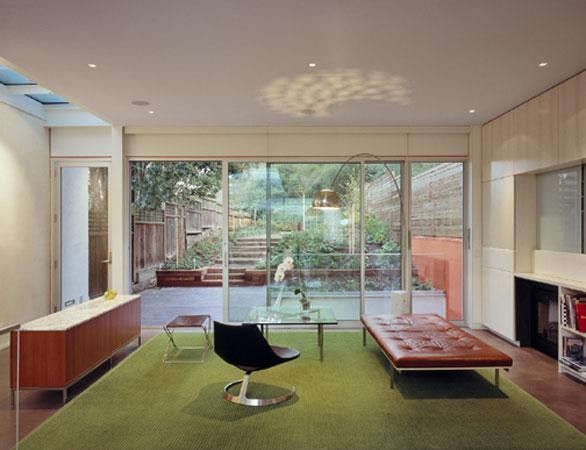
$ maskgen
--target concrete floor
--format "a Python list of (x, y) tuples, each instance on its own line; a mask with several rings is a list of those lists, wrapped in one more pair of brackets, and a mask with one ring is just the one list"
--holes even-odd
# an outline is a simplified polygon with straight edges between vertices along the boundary
[[(509, 379), (550, 408), (581, 431), (586, 433), (586, 416), (584, 406), (586, 402), (586, 385), (558, 373), (555, 360), (531, 348), (519, 348), (512, 345), (487, 331), (475, 330), (471, 333), (513, 357), (514, 367), (508, 372), (504, 372), (503, 376)], [(44, 391), (23, 391), (21, 395), (21, 413), (20, 417), (21, 437), (29, 433), (62, 407), (60, 392)], [(2, 350), (0, 354), (0, 450), (11, 449), (15, 443), (15, 414), (10, 405), (9, 370), (9, 350)], [(104, 364), (70, 388), (70, 399), (75, 398), (108, 370), (108, 365)], [(118, 363), (137, 348), (134, 342), (114, 356), (114, 366)], [(143, 342), (160, 333), (159, 328), (143, 329)]]

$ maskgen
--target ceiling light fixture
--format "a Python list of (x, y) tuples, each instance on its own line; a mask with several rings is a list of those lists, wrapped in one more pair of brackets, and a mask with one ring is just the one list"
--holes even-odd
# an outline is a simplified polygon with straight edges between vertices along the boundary
[(469, 109), (469, 113), (472, 114), (473, 114), (477, 111), (474, 109)]
[(149, 110), (148, 113), (151, 114), (151, 115), (155, 113), (155, 111), (153, 110)]
[(307, 65), (311, 68), (314, 68), (318, 65), (315, 63), (310, 63)]
[(130, 102), (132, 103), (131, 104), (135, 106), (145, 106), (149, 105), (149, 102), (144, 100), (134, 100)]
[(88, 67), (94, 69), (92, 68), (97, 68), (97, 65), (93, 63), (89, 63), (88, 66)]
[(538, 66), (541, 67), (545, 67), (549, 64), (547, 63), (549, 62), (543, 61), (539, 63)]

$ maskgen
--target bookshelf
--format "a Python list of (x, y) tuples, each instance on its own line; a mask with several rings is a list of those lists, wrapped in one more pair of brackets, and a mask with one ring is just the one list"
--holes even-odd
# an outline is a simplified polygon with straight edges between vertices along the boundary
[(577, 329), (575, 309), (575, 302), (581, 299), (586, 300), (586, 292), (560, 286), (558, 303), (559, 307), (559, 319), (558, 362), (560, 372), (570, 375), (586, 383), (586, 332)]
[[(549, 285), (556, 289), (558, 299), (557, 303), (558, 311), (557, 343), (558, 369), (560, 373), (564, 373), (586, 384), (586, 348), (586, 331), (576, 329), (576, 324), (571, 321), (569, 312), (566, 300), (566, 296), (586, 300), (586, 283), (582, 281), (568, 279), (540, 273), (530, 272), (516, 272), (515, 277), (519, 279)], [(582, 349), (582, 360), (581, 364), (576, 364), (576, 362), (565, 358), (568, 351), (568, 339), (571, 339), (570, 343), (575, 342), (576, 347), (573, 349), (577, 352), (580, 346)], [(516, 288), (516, 299), (517, 305), (525, 303), (519, 300), (521, 292), (518, 285)], [(517, 339), (527, 329), (521, 330), (522, 320), (520, 325), (519, 320), (517, 323)], [(517, 308), (516, 314), (520, 315), (520, 310)], [(523, 312), (527, 315), (527, 310)], [(520, 317), (525, 317), (522, 313)], [(521, 340), (520, 345), (524, 345)]]

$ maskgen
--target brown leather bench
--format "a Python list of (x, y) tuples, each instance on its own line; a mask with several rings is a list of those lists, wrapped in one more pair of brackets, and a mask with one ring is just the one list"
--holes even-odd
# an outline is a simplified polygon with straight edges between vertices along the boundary
[(495, 368), (495, 386), (499, 386), (499, 369), (507, 369), (512, 366), (512, 358), (494, 348), (437, 315), (433, 314), (411, 314), (409, 315), (364, 315), (360, 317), (363, 324), (363, 345), (366, 345), (366, 330), (373, 337), (391, 364), (391, 388), (394, 388), (394, 372), (430, 370), (473, 370), (483, 368)]

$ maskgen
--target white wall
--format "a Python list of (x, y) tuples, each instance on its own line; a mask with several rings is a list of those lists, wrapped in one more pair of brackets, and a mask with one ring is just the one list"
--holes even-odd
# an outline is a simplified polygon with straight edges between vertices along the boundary
[(343, 158), (362, 152), (367, 152), (384, 157), (467, 157), (469, 152), (468, 127), (300, 127), (278, 128), (274, 127), (192, 128), (160, 128), (126, 127), (124, 139), (125, 155), (129, 157), (146, 158), (198, 157), (203, 159), (226, 158)]
[(51, 157), (55, 158), (64, 157), (111, 157), (112, 152), (111, 147), (111, 126), (99, 126), (97, 127), (56, 127), (51, 129)]
[[(50, 201), (49, 132), (44, 126), (44, 121), (4, 103), (0, 100), (0, 284), (1, 288), (0, 303), (0, 325), (24, 322), (49, 313), (50, 283)], [(0, 339), (0, 346), (5, 346), (7, 341), (6, 337)]]
[(89, 169), (84, 167), (63, 167), (61, 173), (61, 307), (65, 307), (65, 303), (73, 300), (75, 304), (85, 301), (89, 298), (89, 280), (88, 276), (89, 270), (89, 194), (88, 189)]

